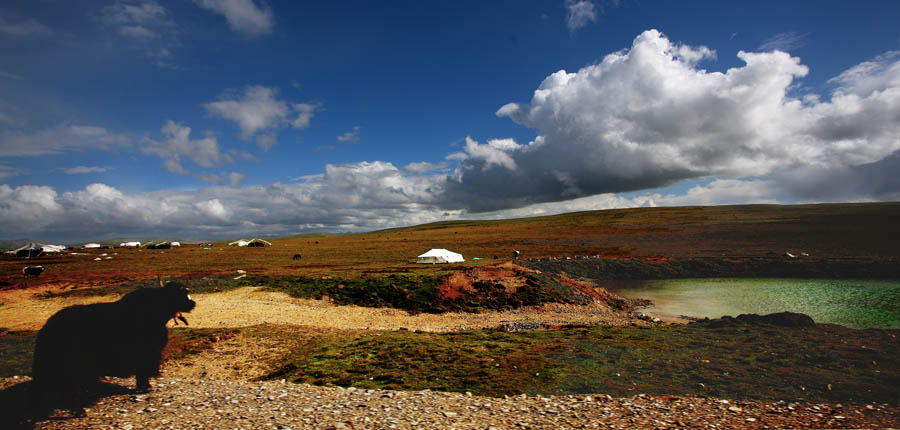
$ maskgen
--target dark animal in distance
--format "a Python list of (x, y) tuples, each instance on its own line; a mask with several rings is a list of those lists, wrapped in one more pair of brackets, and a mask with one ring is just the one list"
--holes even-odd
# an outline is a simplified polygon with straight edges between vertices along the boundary
[(301, 259), (301, 254), (294, 254), (293, 256), (293, 260), (297, 260)]
[[(69, 306), (52, 315), (37, 335), (32, 372), (34, 386), (31, 397), (33, 416), (44, 416), (80, 391), (90, 389), (104, 376), (127, 377), (135, 374), (137, 390), (142, 391), (151, 389), (149, 379), (158, 375), (163, 350), (168, 341), (167, 321), (177, 317), (186, 323), (180, 312), (190, 312), (197, 304), (190, 298), (186, 286), (177, 282), (171, 282), (159, 288), (143, 288), (127, 294), (116, 302)], [(65, 407), (77, 413), (83, 413), (81, 406), (65, 404)]]
[(23, 271), (23, 278), (27, 278), (31, 276), (38, 278), (45, 268), (41, 266), (28, 266), (23, 268), (22, 273)]

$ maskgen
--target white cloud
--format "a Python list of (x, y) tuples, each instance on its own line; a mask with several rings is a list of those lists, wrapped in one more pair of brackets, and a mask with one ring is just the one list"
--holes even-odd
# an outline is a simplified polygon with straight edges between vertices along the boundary
[(116, 0), (99, 11), (99, 18), (105, 26), (114, 30), (121, 39), (120, 48), (138, 52), (145, 56), (153, 65), (165, 69), (178, 69), (170, 48), (179, 44), (178, 40), (180, 29), (171, 17), (168, 10), (155, 0)]
[(447, 167), (447, 163), (443, 162), (441, 163), (419, 162), (413, 162), (403, 167), (403, 170), (413, 174), (420, 175), (431, 172), (441, 170), (445, 170)]
[(491, 140), (486, 144), (480, 144), (469, 136), (465, 137), (464, 153), (451, 154), (451, 159), (463, 160), (467, 160), (469, 165), (475, 164), (479, 164), (482, 170), (488, 170), (493, 166), (497, 166), (505, 168), (509, 170), (516, 170), (517, 166), (511, 154), (522, 148), (512, 139), (497, 139)]
[(359, 134), (360, 126), (354, 126), (352, 131), (343, 134), (336, 137), (339, 142), (359, 142)]
[(107, 171), (108, 169), (104, 167), (88, 166), (77, 166), (72, 168), (68, 168), (60, 169), (65, 173), (71, 175), (81, 174), (96, 173), (101, 173)]
[(11, 131), (0, 132), (0, 157), (38, 156), (62, 153), (72, 151), (95, 150), (110, 150), (125, 147), (130, 143), (130, 139), (125, 135), (112, 133), (101, 127), (81, 125), (61, 125), (53, 128), (27, 133)]
[[(144, 140), (141, 150), (162, 157), (167, 169), (223, 186), (130, 194), (100, 183), (59, 195), (50, 187), (0, 185), (0, 237), (20, 237), (22, 232), (84, 237), (93, 234), (178, 235), (209, 238), (294, 233), (305, 227), (336, 231), (366, 231), (457, 218), (497, 218), (632, 206), (835, 201), (900, 200), (900, 60), (900, 54), (888, 53), (854, 67), (831, 80), (832, 93), (792, 98), (788, 92), (809, 69), (785, 52), (737, 53), (746, 64), (720, 72), (704, 70), (697, 65), (716, 57), (710, 49), (673, 43), (655, 30), (639, 34), (632, 45), (574, 73), (562, 71), (551, 74), (537, 87), (529, 103), (510, 103), (499, 108), (497, 114), (537, 131), (534, 140), (523, 144), (511, 139), (486, 139), (484, 144), (466, 136), (461, 151), (448, 155), (449, 164), (411, 163), (401, 168), (382, 161), (327, 165), (321, 174), (304, 176), (295, 183), (240, 187), (243, 175), (237, 172), (196, 173), (182, 164), (191, 161), (201, 167), (217, 167), (243, 156), (237, 151), (223, 153), (211, 133), (192, 141), (189, 127), (169, 121), (162, 128), (162, 142)], [(9, 132), (0, 136), (0, 156), (57, 153), (69, 150), (96, 148), (98, 140), (116, 141), (114, 134), (95, 126), (62, 126), (23, 137)], [(298, 109), (265, 91), (258, 100), (284, 104), (284, 113), (246, 123), (249, 137), (292, 126)], [(657, 190), (685, 180), (703, 181), (681, 194)], [(254, 101), (250, 90), (222, 101)], [(236, 102), (233, 118), (240, 126), (245, 113)], [(618, 193), (641, 191), (630, 198)]]
[(21, 168), (13, 167), (3, 163), (0, 163), (0, 179), (17, 176), (21, 175), (27, 172), (27, 170)]
[(206, 216), (224, 221), (229, 220), (229, 213), (221, 202), (217, 198), (196, 203), (195, 206)]
[(829, 80), (828, 82), (837, 85), (840, 92), (863, 97), (870, 96), (873, 92), (891, 88), (900, 87), (900, 51), (889, 51), (870, 61), (863, 62), (843, 72), (838, 76)]
[(508, 150), (467, 141), (464, 152), (450, 157), (460, 163), (448, 186), (448, 200), (472, 211), (487, 211), (603, 193), (631, 191), (665, 186), (686, 179), (714, 176), (722, 178), (761, 177), (804, 166), (825, 169), (877, 162), (900, 149), (900, 122), (900, 66), (893, 55), (886, 55), (844, 73), (834, 82), (839, 85), (829, 97), (790, 98), (788, 90), (809, 71), (798, 59), (783, 52), (737, 53), (746, 64), (720, 73), (698, 68), (699, 61), (716, 58), (710, 49), (673, 43), (653, 29), (638, 36), (630, 49), (610, 54), (599, 63), (572, 73), (562, 70), (548, 76), (535, 91), (530, 104), (508, 103), (496, 112), (538, 132), (533, 142)]
[[(291, 126), (297, 129), (304, 129), (309, 127), (310, 121), (319, 105), (315, 104), (290, 104), (277, 98), (277, 89), (261, 86), (249, 86), (244, 89), (243, 94), (238, 95), (233, 92), (227, 92), (221, 96), (219, 101), (203, 105), (209, 114), (234, 121), (241, 130), (241, 137), (247, 141), (259, 132), (270, 132), (256, 140), (260, 147), (267, 151), (277, 141), (271, 131), (280, 127)], [(291, 114), (297, 114), (296, 118), (291, 119)]]
[(182, 124), (169, 120), (161, 127), (162, 141), (157, 141), (147, 138), (142, 141), (140, 150), (144, 153), (157, 156), (163, 159), (163, 166), (168, 172), (186, 176), (191, 176), (208, 183), (217, 184), (239, 184), (244, 175), (237, 173), (230, 173), (216, 174), (208, 172), (185, 168), (182, 162), (184, 158), (193, 161), (197, 166), (205, 168), (215, 168), (234, 161), (229, 153), (222, 152), (215, 136), (210, 132), (205, 133), (201, 139), (190, 139), (191, 128)]
[[(324, 174), (311, 176), (301, 183), (243, 187), (210, 187), (186, 191), (161, 191), (150, 193), (128, 194), (104, 184), (93, 184), (82, 190), (57, 195), (51, 187), (18, 187), (0, 186), (0, 238), (25, 232), (40, 232), (48, 236), (85, 238), (100, 234), (161, 235), (203, 236), (211, 238), (232, 237), (242, 235), (286, 234), (296, 232), (300, 225), (321, 225), (324, 229), (357, 231), (397, 227), (412, 222), (417, 223), (445, 219), (444, 212), (435, 205), (436, 190), (444, 180), (441, 176), (410, 175), (388, 163), (378, 161), (342, 165), (328, 165)], [(25, 225), (32, 218), (43, 221)]]
[(264, 4), (257, 5), (254, 0), (195, 0), (195, 3), (204, 8), (224, 16), (232, 30), (240, 32), (249, 37), (254, 37), (271, 33), (274, 26), (274, 17), (270, 8)]
[(304, 129), (308, 128), (316, 110), (322, 105), (318, 104), (311, 104), (301, 103), (292, 105), (295, 111), (299, 115), (291, 123), (292, 126), (297, 129)]
[(680, 206), (713, 205), (758, 204), (774, 204), (779, 202), (775, 197), (781, 190), (775, 181), (756, 179), (749, 180), (727, 179), (718, 179), (706, 184), (693, 186), (683, 195), (668, 194), (664, 195), (658, 194), (646, 194), (635, 199), (646, 200), (650, 206)]
[(19, 38), (44, 37), (49, 36), (53, 34), (53, 30), (49, 27), (32, 18), (22, 18), (9, 15), (0, 9), (0, 34), (10, 37)]
[(166, 9), (154, 0), (117, 0), (111, 5), (104, 7), (101, 11), (101, 18), (106, 25), (115, 28), (122, 35), (134, 38), (146, 38), (150, 39), (160, 37), (161, 33), (175, 25), (169, 18)]
[(573, 32), (576, 30), (585, 26), (589, 23), (595, 21), (597, 17), (597, 7), (590, 0), (566, 0), (565, 4), (567, 11), (566, 21), (568, 29)]
[(758, 50), (763, 51), (772, 51), (777, 50), (785, 52), (796, 50), (806, 45), (809, 33), (787, 32), (783, 32), (772, 36), (767, 39), (759, 46)]
[(59, 221), (64, 214), (63, 206), (57, 200), (58, 195), (52, 187), (28, 185), (12, 188), (2, 183), (0, 187), (0, 229), (8, 237), (12, 234), (19, 235), (30, 232), (40, 231)]

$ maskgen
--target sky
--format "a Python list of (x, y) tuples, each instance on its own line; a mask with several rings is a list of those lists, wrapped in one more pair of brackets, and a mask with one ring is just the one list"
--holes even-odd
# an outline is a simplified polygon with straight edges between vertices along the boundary
[(445, 220), (514, 218), (574, 211), (631, 207), (775, 203), (900, 201), (900, 2), (884, 1), (668, 1), (622, 0), (303, 2), (271, 0), (8, 0), (0, 4), (0, 238), (62, 242), (145, 237), (198, 240), (324, 232), (362, 232)]

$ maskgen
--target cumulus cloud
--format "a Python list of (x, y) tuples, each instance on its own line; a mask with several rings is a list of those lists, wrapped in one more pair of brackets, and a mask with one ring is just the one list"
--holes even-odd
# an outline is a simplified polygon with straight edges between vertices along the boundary
[(64, 213), (64, 209), (58, 200), (58, 195), (52, 187), (27, 185), (14, 188), (4, 184), (0, 188), (0, 227), (8, 238), (10, 234), (19, 235), (23, 233), (40, 231), (55, 223), (59, 222)]
[(140, 150), (144, 153), (157, 156), (163, 159), (163, 165), (167, 171), (180, 175), (191, 176), (208, 183), (215, 184), (227, 184), (238, 185), (244, 178), (244, 174), (234, 173), (216, 174), (195, 169), (188, 169), (184, 167), (183, 160), (190, 160), (198, 166), (205, 168), (216, 168), (233, 161), (233, 157), (228, 153), (222, 151), (214, 134), (207, 131), (201, 139), (191, 139), (191, 128), (182, 124), (169, 120), (161, 128), (162, 141), (157, 141), (147, 138), (142, 141)]
[(630, 49), (607, 55), (602, 61), (573, 73), (562, 70), (548, 76), (539, 86), (528, 104), (510, 103), (501, 107), (496, 114), (538, 131), (534, 140), (524, 145), (482, 145), (468, 139), (462, 153), (450, 157), (460, 163), (447, 185), (448, 200), (470, 211), (489, 211), (597, 194), (622, 192), (661, 187), (686, 179), (715, 176), (728, 179), (765, 176), (805, 166), (820, 169), (855, 166), (878, 161), (899, 149), (900, 68), (893, 53), (848, 70), (833, 81), (837, 86), (828, 100), (812, 96), (799, 100), (788, 96), (788, 89), (808, 73), (808, 68), (785, 52), (738, 52), (745, 65), (714, 73), (698, 67), (701, 62), (715, 59), (715, 52), (703, 46), (695, 47), (671, 42), (659, 32), (651, 29), (636, 37)]
[[(527, 103), (510, 103), (498, 108), (497, 114), (536, 131), (532, 141), (465, 138), (460, 150), (448, 156), (445, 163), (411, 163), (401, 168), (382, 161), (327, 165), (321, 174), (302, 177), (295, 183), (240, 187), (241, 173), (193, 173), (182, 164), (190, 160), (201, 167), (218, 167), (238, 156), (238, 152), (222, 153), (211, 133), (192, 140), (189, 127), (170, 121), (163, 126), (161, 142), (142, 141), (142, 151), (162, 157), (168, 169), (199, 177), (218, 185), (194, 190), (129, 194), (103, 184), (94, 184), (82, 190), (59, 194), (51, 187), (0, 185), (0, 236), (17, 237), (34, 231), (52, 237), (128, 234), (155, 236), (166, 234), (208, 238), (291, 233), (310, 228), (335, 231), (366, 231), (448, 219), (522, 216), (570, 211), (634, 206), (839, 201), (900, 200), (900, 60), (900, 53), (887, 53), (848, 69), (830, 81), (832, 88), (827, 95), (807, 94), (798, 98), (788, 93), (810, 70), (786, 52), (738, 52), (743, 65), (719, 72), (700, 67), (716, 59), (716, 53), (706, 47), (677, 44), (652, 29), (638, 36), (629, 49), (616, 52), (576, 72), (560, 71), (547, 76)], [(0, 154), (40, 154), (95, 147), (97, 139), (115, 136), (100, 127), (61, 127), (19, 138), (21, 144), (10, 144), (10, 133), (0, 136)], [(298, 110), (269, 92), (257, 99), (284, 103), (284, 113), (245, 123), (250, 137), (292, 125)], [(684, 180), (698, 182), (685, 192), (674, 193), (658, 190)], [(80, 144), (47, 144), (48, 136), (81, 136)], [(248, 92), (227, 100), (244, 101)], [(240, 127), (243, 115), (233, 115)]]
[(25, 157), (58, 154), (71, 151), (98, 150), (110, 150), (125, 147), (130, 143), (130, 139), (125, 135), (113, 133), (101, 127), (86, 125), (61, 125), (56, 127), (28, 133), (14, 131), (0, 132), (0, 157)]
[(263, 136), (257, 139), (258, 145), (266, 151), (277, 141), (271, 131), (281, 127), (290, 126), (297, 129), (304, 129), (309, 127), (310, 121), (319, 105), (315, 104), (290, 104), (277, 98), (277, 89), (261, 86), (247, 86), (241, 94), (237, 94), (232, 91), (227, 92), (221, 96), (219, 101), (209, 103), (204, 105), (207, 112), (211, 115), (234, 121), (241, 130), (241, 137), (246, 140), (250, 139), (259, 132), (264, 132)]
[(161, 127), (161, 133), (165, 140), (159, 142), (147, 139), (143, 142), (142, 151), (166, 159), (175, 159), (188, 158), (200, 166), (209, 168), (218, 166), (224, 163), (232, 161), (231, 157), (221, 151), (216, 138), (212, 133), (205, 133), (204, 137), (197, 139), (190, 139), (191, 128), (182, 124), (169, 120)]
[(359, 134), (360, 126), (354, 126), (352, 131), (347, 132), (341, 135), (337, 136), (337, 140), (340, 142), (359, 142)]
[(0, 9), (0, 34), (8, 37), (19, 38), (45, 37), (53, 34), (53, 30), (49, 27), (32, 18), (24, 18), (11, 15)]
[[(301, 183), (243, 187), (209, 187), (191, 191), (161, 191), (149, 193), (127, 194), (106, 184), (92, 184), (82, 190), (58, 194), (52, 188), (27, 186), (14, 188), (4, 185), (0, 186), (0, 237), (40, 232), (50, 237), (74, 237), (87, 239), (93, 235), (111, 235), (122, 232), (132, 235), (150, 235), (169, 234), (190, 237), (232, 237), (244, 234), (285, 234), (296, 232), (301, 226), (320, 225), (322, 229), (354, 231), (380, 229), (445, 219), (448, 215), (435, 204), (436, 189), (444, 181), (443, 177), (414, 175), (385, 162), (364, 162), (351, 164), (326, 166), (325, 173), (308, 177)], [(33, 218), (42, 221), (33, 223), (26, 222)]]
[(588, 0), (566, 0), (565, 4), (567, 11), (566, 20), (567, 26), (571, 32), (573, 32), (596, 20), (597, 16), (597, 8), (594, 3)]
[(264, 4), (257, 5), (254, 0), (195, 0), (195, 3), (201, 7), (224, 16), (232, 30), (240, 32), (249, 37), (255, 37), (271, 33), (274, 26), (274, 17), (270, 8)]

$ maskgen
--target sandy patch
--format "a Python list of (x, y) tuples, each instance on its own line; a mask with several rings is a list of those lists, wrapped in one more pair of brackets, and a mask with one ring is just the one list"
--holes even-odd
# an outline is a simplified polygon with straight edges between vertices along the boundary
[[(338, 306), (322, 300), (296, 299), (284, 293), (262, 291), (260, 287), (247, 287), (220, 293), (195, 295), (196, 309), (187, 316), (191, 327), (202, 328), (241, 327), (267, 323), (297, 325), (318, 328), (386, 330), (406, 329), (433, 332), (444, 332), (504, 326), (513, 323), (525, 323), (534, 325), (585, 324), (626, 325), (633, 323), (634, 319), (603, 304), (595, 304), (586, 306), (554, 304), (502, 312), (425, 314), (411, 315), (402, 310), (353, 306)], [(38, 330), (49, 316), (66, 306), (116, 300), (116, 296), (82, 298), (65, 298), (43, 299), (35, 297), (35, 292), (15, 291), (0, 296), (0, 327), (17, 330)]]

